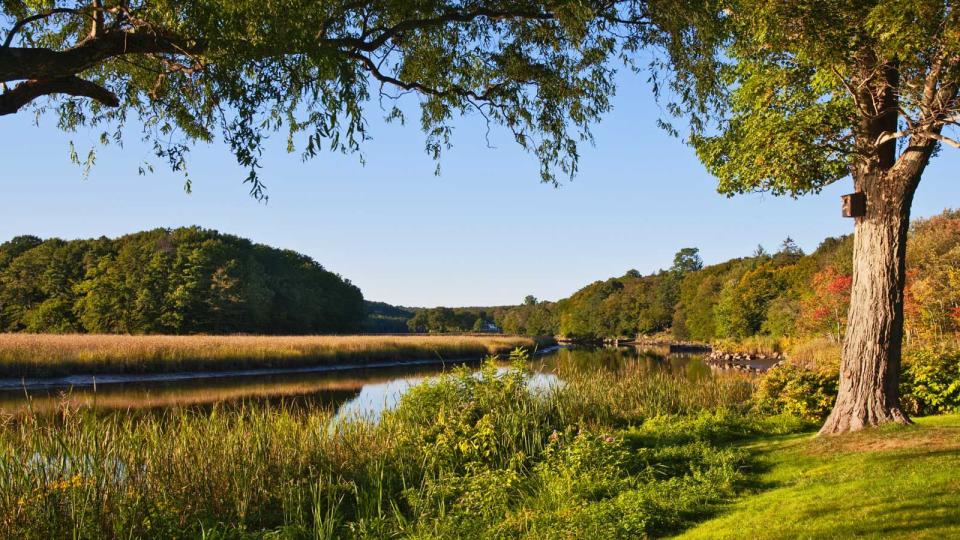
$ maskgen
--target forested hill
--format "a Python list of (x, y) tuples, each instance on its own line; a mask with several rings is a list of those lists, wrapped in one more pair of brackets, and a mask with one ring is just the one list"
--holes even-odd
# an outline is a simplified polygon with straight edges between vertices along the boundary
[[(773, 254), (760, 247), (751, 255), (702, 268), (695, 248), (681, 249), (672, 268), (644, 276), (635, 271), (587, 286), (559, 302), (540, 302), (530, 296), (522, 305), (488, 310), (504, 333), (547, 334), (587, 339), (625, 337), (671, 331), (675, 338), (708, 341), (715, 339), (740, 339), (757, 335), (780, 337), (820, 337), (838, 341), (844, 332), (852, 278), (852, 237), (828, 238), (813, 253), (805, 255), (789, 238)], [(908, 244), (905, 301), (905, 328), (908, 340), (926, 340), (960, 335), (960, 211), (947, 211), (937, 216), (912, 222)]]
[(145, 231), (114, 239), (104, 238), (67, 241), (22, 235), (0, 245), (0, 331), (122, 333), (247, 333), (286, 334), (348, 332), (359, 330), (365, 314), (361, 290), (307, 256), (254, 243), (245, 239), (197, 227)]

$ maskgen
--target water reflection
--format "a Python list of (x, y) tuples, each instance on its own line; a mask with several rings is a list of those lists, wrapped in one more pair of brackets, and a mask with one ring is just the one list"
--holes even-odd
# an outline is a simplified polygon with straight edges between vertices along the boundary
[[(209, 408), (215, 404), (238, 405), (253, 403), (281, 404), (288, 406), (331, 409), (339, 417), (362, 417), (375, 420), (382, 411), (393, 407), (408, 389), (451, 369), (452, 365), (424, 364), (333, 372), (318, 372), (243, 376), (209, 379), (100, 384), (96, 387), (13, 389), (0, 389), (0, 413), (18, 415), (30, 410), (41, 413), (54, 411), (63, 406), (94, 409), (99, 412), (163, 410), (174, 407)], [(655, 370), (666, 370), (681, 376), (699, 378), (711, 376), (711, 370), (702, 360), (702, 355), (672, 354), (666, 349), (611, 348), (566, 348), (538, 357), (529, 363), (531, 390), (542, 391), (561, 383), (564, 375), (572, 370), (618, 370), (629, 367), (633, 373)], [(508, 369), (504, 363), (500, 370)]]

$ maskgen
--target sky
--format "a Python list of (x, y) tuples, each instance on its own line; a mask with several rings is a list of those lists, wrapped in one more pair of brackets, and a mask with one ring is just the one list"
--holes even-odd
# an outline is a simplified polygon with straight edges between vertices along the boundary
[[(677, 249), (696, 246), (707, 265), (754, 252), (758, 244), (773, 252), (788, 235), (809, 253), (826, 237), (852, 233), (853, 221), (840, 217), (840, 196), (853, 190), (848, 178), (816, 194), (796, 199), (759, 194), (724, 197), (689, 147), (655, 126), (661, 112), (642, 77), (621, 77), (613, 109), (594, 129), (595, 145), (582, 147), (579, 174), (558, 188), (540, 183), (537, 160), (517, 147), (505, 130), (493, 129), (488, 147), (483, 121), (474, 115), (455, 122), (454, 148), (443, 155), (440, 176), (434, 175), (436, 164), (425, 152), (414, 101), (405, 102), (409, 124), (384, 123), (376, 102), (368, 107), (369, 132), (373, 139), (362, 146), (363, 157), (326, 153), (304, 163), (298, 153), (285, 153), (285, 134), (273, 135), (261, 175), (268, 187), (268, 204), (251, 199), (242, 180), (246, 176), (221, 142), (195, 147), (188, 162), (194, 193), (184, 193), (182, 176), (158, 165), (154, 173), (140, 177), (138, 167), (152, 155), (132, 129), (125, 146), (100, 148), (89, 178), (68, 158), (71, 139), (81, 152), (97, 143), (98, 132), (61, 133), (53, 116), (41, 118), (37, 127), (32, 113), (0, 117), (0, 158), (3, 164), (0, 199), (0, 242), (21, 234), (69, 239), (119, 235), (153, 228), (197, 225), (307, 254), (360, 287), (366, 299), (408, 306), (465, 306), (518, 304), (528, 293), (546, 301), (564, 298), (587, 284), (636, 269), (645, 274), (669, 267)], [(915, 198), (912, 215), (927, 217), (960, 205), (960, 150), (946, 148), (929, 166)]]

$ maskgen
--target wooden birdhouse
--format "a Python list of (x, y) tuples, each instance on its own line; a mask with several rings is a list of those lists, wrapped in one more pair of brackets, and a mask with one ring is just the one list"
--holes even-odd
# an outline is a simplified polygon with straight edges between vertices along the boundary
[(842, 195), (842, 216), (849, 218), (863, 217), (866, 213), (866, 197), (864, 193), (860, 192)]

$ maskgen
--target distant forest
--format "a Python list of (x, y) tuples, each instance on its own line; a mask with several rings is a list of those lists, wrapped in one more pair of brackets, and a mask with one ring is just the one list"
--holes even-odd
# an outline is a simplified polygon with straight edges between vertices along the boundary
[[(193, 227), (147, 231), (120, 237), (69, 241), (21, 236), (0, 245), (0, 331), (122, 333), (142, 334), (237, 333), (288, 334), (324, 333), (497, 332), (526, 335), (555, 335), (578, 339), (626, 338), (670, 332), (673, 338), (705, 341), (763, 336), (822, 336), (839, 341), (844, 333), (852, 276), (852, 237), (827, 238), (812, 254), (804, 254), (789, 237), (772, 253), (759, 246), (752, 255), (704, 267), (696, 247), (679, 250), (671, 267), (645, 276), (632, 269), (622, 276), (595, 282), (554, 303), (528, 296), (516, 306), (414, 308), (364, 300), (358, 288), (305, 255), (253, 243), (238, 237)], [(909, 240), (905, 310), (907, 339), (936, 340), (960, 333), (960, 211), (946, 211), (941, 215), (913, 222)]]
[[(583, 339), (630, 337), (670, 332), (673, 338), (706, 341), (717, 339), (740, 339), (753, 336), (800, 337), (816, 336), (839, 340), (845, 331), (852, 275), (852, 236), (826, 239), (812, 254), (804, 254), (789, 237), (773, 253), (758, 245), (753, 255), (703, 267), (697, 248), (686, 248), (678, 252), (672, 267), (646, 276), (632, 269), (626, 275), (592, 283), (559, 302), (542, 302), (529, 295), (519, 306), (476, 308), (435, 308), (415, 311), (418, 331), (449, 331), (451, 324), (442, 322), (460, 319), (456, 330), (469, 330), (481, 316), (492, 320), (505, 334), (552, 335)], [(914, 221), (909, 236), (905, 309), (907, 339), (937, 341), (960, 333), (960, 211), (947, 211), (938, 216)]]
[(348, 332), (359, 332), (366, 312), (360, 289), (310, 258), (289, 250), (280, 250), (212, 230), (194, 228), (160, 229), (119, 237), (69, 241), (20, 236), (0, 245), (0, 331), (65, 332), (152, 334), (235, 333), (290, 334)]

